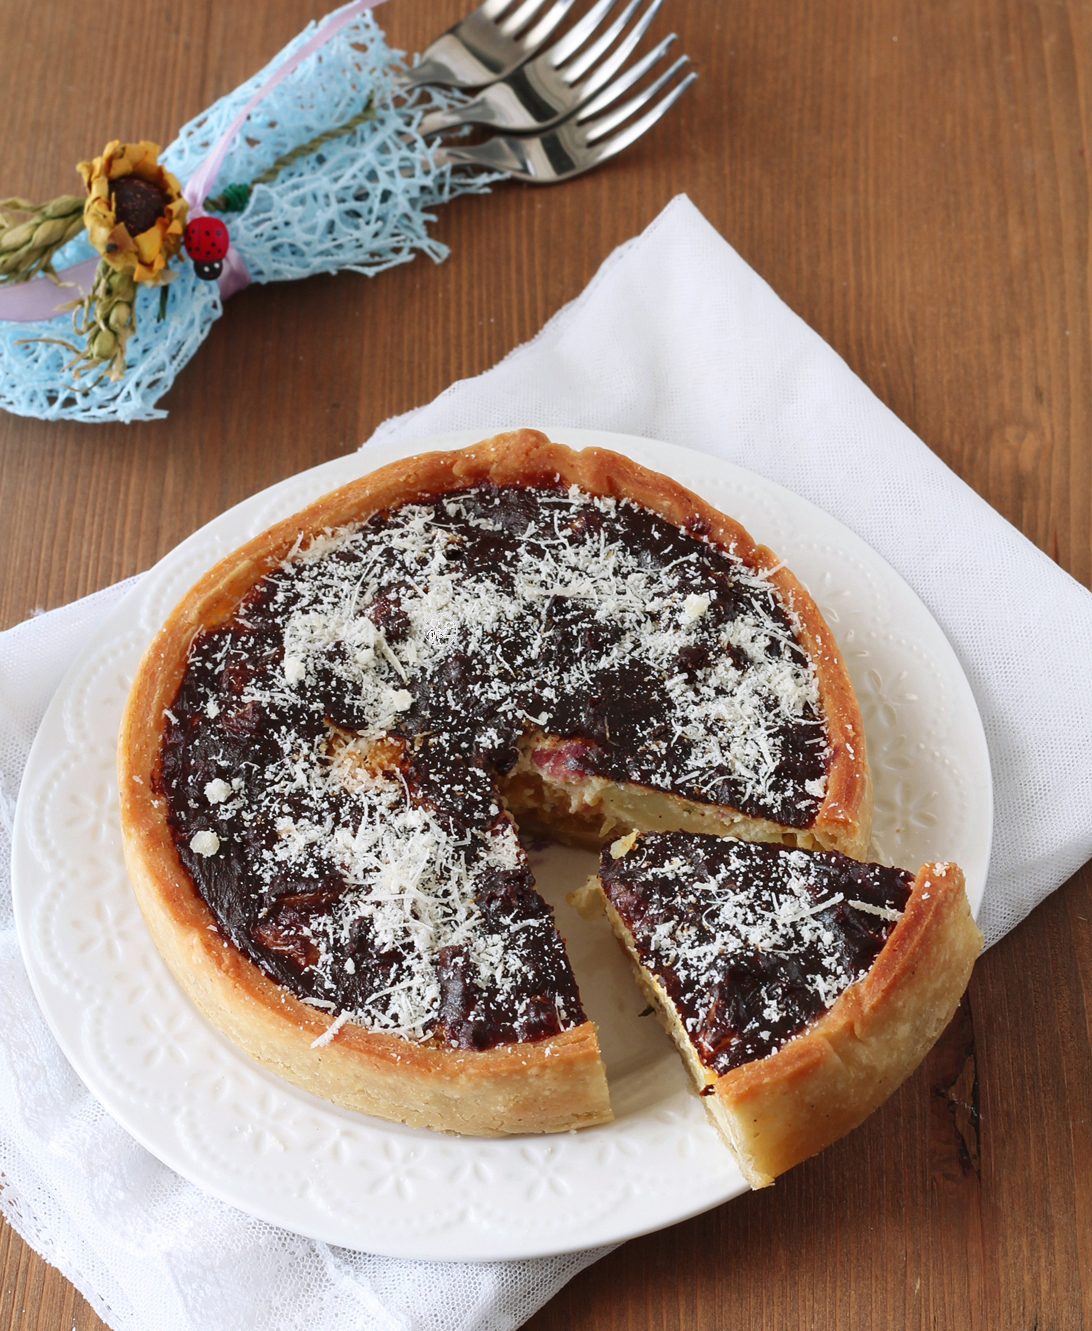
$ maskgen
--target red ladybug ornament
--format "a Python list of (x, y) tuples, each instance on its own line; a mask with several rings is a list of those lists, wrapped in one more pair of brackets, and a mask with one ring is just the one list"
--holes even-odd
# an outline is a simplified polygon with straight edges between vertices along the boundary
[(222, 260), (227, 254), (230, 244), (230, 237), (226, 225), (218, 218), (203, 216), (188, 222), (183, 234), (183, 240), (187, 253), (194, 262), (195, 276), (205, 280), (219, 279), (223, 267)]

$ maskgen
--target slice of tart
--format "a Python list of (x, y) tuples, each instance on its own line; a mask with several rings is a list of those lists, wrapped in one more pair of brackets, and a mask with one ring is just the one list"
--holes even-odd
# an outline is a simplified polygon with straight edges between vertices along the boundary
[(919, 1064), (954, 1014), (983, 941), (968, 908), (962, 872), (953, 864), (927, 864), (916, 874), (849, 859), (836, 852), (816, 852), (682, 833), (622, 837), (602, 853), (598, 885), (613, 929), (630, 956), (641, 984), (680, 1050), (713, 1118), (753, 1187), (760, 1187), (849, 1132), (883, 1102)]
[(871, 790), (859, 712), (839, 653), (813, 602), (780, 563), (734, 523), (671, 481), (610, 452), (567, 450), (523, 430), (472, 448), (399, 461), (337, 491), (228, 556), (187, 594), (143, 657), (118, 739), (122, 826), (128, 870), (154, 939), (180, 981), (214, 1023), (275, 1072), (340, 1105), (415, 1125), (475, 1134), (563, 1131), (610, 1118), (605, 1075), (551, 911), (536, 893), (512, 813), (562, 838), (596, 846), (629, 828), (680, 828), (859, 853), (869, 841)]

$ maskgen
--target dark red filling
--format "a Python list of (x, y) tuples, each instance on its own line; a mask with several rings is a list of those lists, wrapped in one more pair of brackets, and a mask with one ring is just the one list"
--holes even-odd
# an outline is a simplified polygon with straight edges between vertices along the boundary
[[(868, 972), (894, 927), (894, 921), (867, 910), (902, 911), (909, 897), (913, 874), (875, 864), (861, 863), (836, 852), (809, 852), (693, 834), (674, 832), (642, 835), (630, 851), (616, 861), (607, 847), (601, 855), (600, 878), (606, 894), (633, 937), (640, 962), (659, 980), (674, 1004), (702, 1063), (719, 1074), (774, 1052), (827, 1009), (845, 987)], [(783, 935), (764, 944), (756, 935), (790, 892), (789, 880), (807, 882), (807, 907), (842, 898), (813, 917), (805, 936), (792, 943)], [(740, 932), (722, 928), (718, 904), (733, 896), (749, 926)], [(685, 960), (687, 951), (711, 958), (698, 974)], [(666, 928), (675, 947), (656, 944), (657, 931)], [(824, 978), (825, 997), (815, 982), (816, 975)]]
[[(335, 864), (319, 845), (307, 875), (257, 878), (253, 866), (274, 844), (280, 814), (350, 826), (352, 797), (344, 791), (315, 808), (307, 792), (292, 792), (271, 802), (261, 774), (290, 745), (317, 752), (332, 725), (353, 734), (370, 726), (358, 693), (343, 680), (336, 645), (305, 690), (271, 705), (253, 701), (254, 693), (283, 680), (283, 628), (295, 604), (297, 565), (266, 576), (231, 621), (195, 640), (162, 747), (161, 783), (179, 855), (228, 938), (265, 971), (299, 995), (351, 1010), (390, 985), (401, 959), (377, 949), (364, 920), (337, 944), (336, 986), (317, 983), (312, 923), (347, 891)], [(826, 773), (827, 753), (824, 728), (812, 713), (797, 725), (770, 720), (782, 753), (768, 799), (750, 797), (730, 769), (699, 785), (687, 777), (693, 755), (669, 724), (668, 677), (610, 653), (617, 634), (586, 601), (560, 596), (548, 602), (534, 626), (518, 618), (497, 629), (488, 652), (471, 655), (455, 646), (430, 668), (402, 682), (413, 697), (396, 730), (405, 752), (401, 775), (411, 798), (426, 804), (455, 835), (495, 826), (500, 815), (497, 780), (513, 770), (521, 737), (536, 729), (573, 742), (543, 759), (556, 778), (593, 774), (618, 782), (635, 782), (794, 826), (808, 826), (820, 803), (805, 787)], [(668, 571), (685, 594), (698, 581), (717, 590), (690, 646), (670, 666), (671, 675), (699, 676), (717, 649), (718, 633), (730, 619), (757, 604), (786, 630), (788, 621), (767, 587), (746, 586), (729, 556), (640, 509), (620, 505), (612, 515), (556, 492), (485, 487), (460, 494), (462, 512), (437, 514), (453, 536), (444, 571), (469, 580), (486, 578), (500, 596), (512, 592), (516, 554), (541, 547), (543, 560), (559, 539), (598, 550), (601, 534), (625, 541), (646, 567)], [(547, 1036), (584, 1020), (576, 987), (557, 931), (534, 932), (517, 992), (501, 995), (477, 984), (457, 948), (439, 953), (435, 965), (442, 996), (435, 1032), (452, 1044), (477, 1048)], [(361, 528), (363, 544), (346, 546), (328, 557), (352, 573), (357, 564), (387, 560), (388, 574), (360, 614), (368, 615), (396, 651), (408, 631), (406, 574), (393, 549), (378, 538), (402, 521), (397, 512), (375, 516)], [(484, 885), (478, 903), (483, 916), (504, 929), (549, 913), (524, 865)], [(225, 840), (219, 853), (207, 858), (189, 849), (194, 832), (223, 829), (203, 793), (207, 783), (228, 773), (241, 781), (241, 797), (255, 813), (243, 834)], [(805, 660), (788, 632), (767, 651)]]

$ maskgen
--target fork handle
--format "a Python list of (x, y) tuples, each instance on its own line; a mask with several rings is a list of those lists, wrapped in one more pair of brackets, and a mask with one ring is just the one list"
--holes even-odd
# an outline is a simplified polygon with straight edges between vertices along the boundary
[(554, 124), (577, 107), (579, 100), (558, 74), (539, 60), (484, 88), (474, 99), (464, 105), (427, 113), (419, 126), (419, 133), (426, 135), (465, 124), (483, 125), (509, 133), (537, 133)]
[[(427, 113), (422, 119), (417, 131), (424, 136), (463, 125), (473, 124), (496, 127), (507, 130), (535, 129), (536, 125), (525, 114), (521, 115), (522, 108), (513, 98), (505, 82), (501, 81), (486, 90), (480, 95), (465, 105)], [(515, 102), (510, 108), (504, 104)]]
[(439, 110), (430, 112), (423, 117), (418, 127), (418, 132), (424, 137), (468, 122), (466, 111), (470, 108), (453, 108), (448, 110)]
[(450, 164), (475, 166), (509, 174), (525, 180), (532, 180), (531, 164), (520, 140), (503, 136), (497, 136), (479, 144), (464, 146), (439, 146), (432, 153), (434, 163), (439, 166)]
[[(407, 90), (426, 84), (439, 84), (462, 88), (475, 88), (492, 83), (510, 70), (513, 62), (506, 51), (497, 49), (497, 36), (494, 25), (483, 18), (476, 11), (459, 25), (467, 40), (460, 40), (450, 32), (443, 34), (427, 48), (418, 64), (397, 77), (399, 86)], [(473, 49), (468, 48), (466, 41), (473, 39)]]
[(422, 85), (437, 84), (451, 86), (463, 86), (458, 75), (446, 62), (436, 59), (423, 59), (417, 66), (396, 76), (396, 87), (402, 91), (409, 91)]

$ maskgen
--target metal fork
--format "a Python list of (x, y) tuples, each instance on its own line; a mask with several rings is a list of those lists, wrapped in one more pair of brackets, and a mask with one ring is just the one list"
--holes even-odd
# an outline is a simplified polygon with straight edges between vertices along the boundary
[(442, 84), (459, 87), (478, 87), (508, 75), (536, 53), (566, 15), (575, 0), (557, 0), (546, 14), (532, 27), (528, 28), (547, 0), (525, 0), (513, 9), (513, 0), (486, 0), (479, 7), (437, 39), (426, 49), (417, 65), (398, 78), (399, 87), (406, 90), (425, 84)]
[(455, 164), (475, 166), (506, 173), (517, 179), (539, 184), (556, 183), (591, 169), (629, 146), (659, 120), (697, 77), (693, 71), (676, 84), (641, 116), (612, 137), (604, 137), (623, 124), (662, 90), (688, 60), (684, 55), (651, 86), (609, 114), (587, 124), (582, 112), (549, 132), (531, 137), (499, 135), (479, 144), (466, 146), (441, 145), (431, 151), (435, 165)]
[[(602, 59), (627, 28), (642, 0), (630, 0), (619, 17), (603, 31), (599, 29), (619, 0), (600, 0), (555, 46), (489, 87), (467, 105), (425, 115), (418, 130), (425, 135), (462, 124), (479, 124), (518, 133), (548, 130), (594, 99), (590, 112), (604, 109), (637, 82), (662, 57), (674, 39), (674, 33), (614, 81), (610, 82), (643, 37), (662, 1), (652, 0), (614, 52)], [(592, 74), (587, 72), (602, 61)]]

